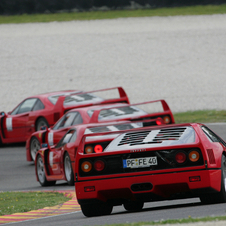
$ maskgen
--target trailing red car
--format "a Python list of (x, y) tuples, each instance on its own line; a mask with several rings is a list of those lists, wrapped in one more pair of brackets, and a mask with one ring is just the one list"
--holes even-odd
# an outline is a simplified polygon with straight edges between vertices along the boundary
[[(72, 90), (63, 91), (47, 93), (33, 96), (29, 97), (24, 100), (15, 108), (11, 112), (7, 113), (3, 112), (0, 113), (0, 144), (10, 143), (25, 142), (29, 136), (34, 132), (39, 130), (43, 126), (51, 126), (66, 112), (71, 109), (81, 107), (114, 103), (129, 103), (129, 100), (123, 88), (119, 87), (112, 88), (87, 92)], [(108, 99), (104, 99), (93, 94), (95, 92), (112, 91), (113, 89), (118, 90), (119, 96), (118, 98)]]
[[(75, 157), (78, 146), (84, 134), (93, 134), (99, 132), (114, 131), (118, 131), (118, 133), (125, 130), (130, 130), (136, 128), (142, 127), (144, 124), (141, 122), (134, 123), (128, 122), (114, 122), (109, 123), (104, 123), (80, 125), (72, 127), (63, 137), (56, 145), (50, 147), (47, 143), (46, 145), (47, 147), (39, 150), (36, 155), (35, 166), (37, 179), (42, 186), (47, 186), (55, 184), (57, 180), (66, 180), (69, 185), (74, 185), (74, 179)], [(95, 141), (100, 140), (102, 145), (97, 144), (93, 147), (86, 148), (86, 153), (98, 152), (102, 151), (113, 138), (117, 136), (117, 134), (106, 136), (104, 140), (100, 137), (94, 137)], [(157, 121), (159, 123), (165, 123), (160, 119), (148, 120), (156, 126)]]
[[(28, 139), (26, 143), (26, 151), (27, 161), (34, 161), (36, 153), (40, 148), (41, 143), (46, 143), (48, 142), (50, 146), (55, 144), (59, 142), (63, 135), (72, 127), (76, 125), (85, 124), (105, 122), (120, 121), (124, 120), (133, 121), (151, 119), (159, 118), (159, 117), (163, 120), (165, 124), (174, 123), (174, 118), (172, 113), (167, 103), (163, 100), (156, 100), (154, 101), (144, 102), (136, 104), (120, 103), (113, 103), (109, 105), (93, 106), (84, 108), (79, 108), (68, 111), (64, 116), (60, 118), (56, 124), (51, 128), (49, 129), (48, 136), (46, 134), (46, 130), (39, 131), (32, 134)], [(160, 105), (157, 112), (152, 112), (152, 105), (157, 106), (155, 104)], [(151, 113), (149, 113), (136, 106), (146, 107)], [(149, 125), (148, 123), (143, 126)]]
[[(126, 210), (131, 211), (138, 211), (142, 209), (144, 202), (167, 200), (179, 198), (184, 198), (199, 197), (202, 203), (213, 203), (226, 202), (226, 143), (222, 139), (206, 126), (202, 124), (193, 123), (191, 124), (178, 124), (146, 128), (141, 128), (121, 134), (112, 141), (102, 152), (86, 154), (84, 151), (87, 147), (93, 145), (95, 141), (89, 142), (93, 135), (85, 135), (81, 141), (75, 159), (75, 187), (77, 199), (81, 207), (83, 214), (88, 217), (99, 215), (106, 215), (111, 213), (113, 206), (119, 205), (123, 205)], [(95, 136), (100, 135), (104, 137), (106, 133), (95, 134)]]

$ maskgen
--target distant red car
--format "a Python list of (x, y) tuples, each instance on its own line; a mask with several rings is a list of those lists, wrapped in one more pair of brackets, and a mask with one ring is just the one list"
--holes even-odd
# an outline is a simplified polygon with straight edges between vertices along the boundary
[[(120, 103), (113, 103), (109, 105), (94, 106), (83, 108), (79, 108), (68, 111), (52, 128), (48, 129), (49, 130), (48, 137), (45, 130), (36, 132), (31, 135), (28, 139), (26, 143), (26, 151), (27, 161), (34, 161), (36, 153), (40, 148), (42, 143), (48, 142), (50, 146), (56, 144), (70, 128), (76, 125), (83, 124), (118, 121), (126, 121), (124, 120), (133, 121), (150, 119), (154, 119), (159, 117), (163, 120), (165, 124), (174, 123), (174, 118), (172, 113), (167, 103), (163, 100), (156, 100), (154, 101), (144, 102), (136, 104)], [(151, 108), (154, 103), (154, 105), (157, 103), (161, 105), (161, 111), (148, 113), (136, 106), (148, 106)]]
[[(70, 129), (56, 145), (52, 146), (47, 145), (48, 147), (40, 149), (36, 154), (35, 165), (37, 179), (42, 186), (47, 186), (55, 184), (57, 180), (66, 180), (69, 185), (74, 185), (74, 179), (75, 157), (78, 146), (84, 134), (93, 134), (98, 132), (113, 131), (117, 131), (119, 132), (136, 128), (142, 127), (144, 123), (140, 122), (135, 123), (127, 122), (113, 122), (109, 123), (88, 124), (75, 126)], [(94, 137), (95, 140), (101, 140), (101, 145), (97, 144), (93, 147), (86, 147), (86, 153), (99, 152), (103, 150), (107, 145), (117, 134), (107, 136), (104, 141), (101, 137)], [(148, 120), (155, 125), (158, 123), (165, 123), (160, 119)], [(47, 137), (49, 132), (47, 131)]]
[[(29, 97), (24, 100), (14, 109), (10, 113), (0, 112), (0, 144), (10, 143), (25, 142), (29, 136), (34, 132), (39, 130), (43, 126), (52, 126), (63, 114), (69, 110), (74, 108), (105, 104), (115, 103), (116, 102), (129, 103), (129, 100), (123, 88), (119, 87), (116, 87), (108, 89), (98, 90), (87, 92), (72, 90), (63, 91), (47, 93)], [(93, 94), (95, 92), (110, 91), (114, 89), (118, 90), (119, 98), (109, 99), (104, 99)]]
[[(113, 206), (119, 205), (123, 205), (126, 210), (131, 211), (138, 211), (142, 209), (144, 202), (146, 202), (184, 198), (199, 197), (202, 203), (211, 203), (226, 202), (226, 144), (223, 140), (207, 127), (202, 124), (193, 123), (191, 124), (177, 124), (157, 127), (143, 128), (136, 129), (122, 134), (115, 138), (102, 152), (87, 154), (84, 151), (87, 147), (95, 144), (94, 139), (92, 142), (92, 135), (85, 135), (81, 141), (76, 154), (75, 171), (75, 187), (77, 199), (85, 216), (90, 217), (100, 215), (106, 215), (111, 213)], [(104, 141), (104, 133), (96, 135), (102, 135)]]

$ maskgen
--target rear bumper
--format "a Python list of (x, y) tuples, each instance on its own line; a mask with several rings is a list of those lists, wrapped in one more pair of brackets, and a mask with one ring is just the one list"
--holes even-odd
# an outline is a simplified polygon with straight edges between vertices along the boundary
[[(97, 179), (86, 181), (81, 181), (75, 182), (75, 188), (78, 201), (80, 204), (100, 201), (118, 203), (122, 203), (126, 200), (132, 200), (141, 199), (145, 202), (151, 201), (164, 200), (176, 198), (198, 197), (202, 194), (220, 191), (221, 183), (221, 169), (204, 169), (206, 170), (190, 171), (169, 173), (124, 177)], [(84, 191), (86, 187), (90, 191)]]

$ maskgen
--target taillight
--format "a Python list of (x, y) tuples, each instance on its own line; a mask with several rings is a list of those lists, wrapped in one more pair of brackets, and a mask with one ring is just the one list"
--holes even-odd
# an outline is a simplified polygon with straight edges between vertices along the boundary
[(97, 171), (102, 171), (105, 167), (105, 163), (101, 160), (97, 160), (94, 164), (94, 169)]
[(93, 147), (92, 146), (88, 146), (86, 147), (85, 148), (85, 153), (88, 154), (93, 153)]
[(162, 125), (162, 119), (156, 119), (156, 124), (158, 125)]
[(103, 147), (100, 145), (95, 145), (94, 149), (95, 153), (99, 153), (103, 151)]
[(92, 166), (91, 162), (87, 161), (86, 161), (82, 163), (81, 166), (81, 170), (86, 173), (90, 172), (92, 170)]
[(169, 116), (165, 116), (164, 115), (163, 120), (165, 123), (165, 124), (169, 124), (171, 121)]
[(193, 151), (190, 151), (189, 156), (189, 160), (193, 162), (197, 162), (199, 160), (200, 156), (199, 152), (195, 150), (191, 150)]
[(186, 160), (186, 154), (183, 152), (179, 152), (175, 155), (175, 159), (177, 163), (181, 164), (185, 162)]

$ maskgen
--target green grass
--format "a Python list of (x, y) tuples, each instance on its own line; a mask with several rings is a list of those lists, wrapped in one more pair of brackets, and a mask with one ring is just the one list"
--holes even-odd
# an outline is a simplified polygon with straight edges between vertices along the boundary
[(218, 110), (220, 111), (214, 110), (202, 110), (198, 111), (191, 111), (179, 113), (175, 113), (174, 116), (176, 124), (177, 123), (186, 123), (193, 122), (206, 123), (225, 122), (226, 122), (226, 110)]
[(66, 197), (61, 193), (55, 192), (0, 192), (0, 216), (3, 215), (9, 215), (14, 213), (18, 213), (27, 212), (33, 210), (41, 209), (41, 208), (54, 206), (65, 202), (71, 199)]
[(218, 221), (226, 220), (226, 216), (211, 217), (197, 218), (191, 218), (189, 215), (188, 218), (184, 219), (170, 220), (154, 221), (148, 222), (139, 222), (133, 223), (117, 224), (113, 224), (109, 225), (108, 223), (108, 226), (135, 226), (152, 225), (158, 225), (175, 224), (189, 223), (200, 222)]
[(42, 22), (61, 21), (84, 20), (107, 19), (123, 18), (130, 17), (140, 17), (163, 16), (187, 15), (199, 15), (226, 14), (226, 4), (221, 5), (211, 5), (203, 6), (181, 7), (164, 8), (152, 9), (148, 9), (126, 10), (122, 10), (102, 11), (80, 12), (63, 13), (45, 14), (36, 14), (28, 15), (26, 14), (22, 15), (4, 16), (0, 16), (0, 24), (7, 23), (23, 23)]

